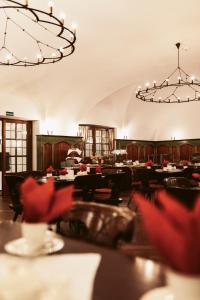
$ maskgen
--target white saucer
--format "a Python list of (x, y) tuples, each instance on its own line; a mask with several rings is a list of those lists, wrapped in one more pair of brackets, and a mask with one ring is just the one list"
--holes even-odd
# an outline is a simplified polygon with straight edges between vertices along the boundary
[(61, 237), (58, 236), (58, 235), (51, 231), (47, 231), (44, 246), (39, 249), (36, 251), (30, 251), (30, 249), (27, 244), (25, 238), (21, 238), (8, 242), (4, 247), (6, 251), (10, 254), (21, 256), (36, 256), (49, 254), (54, 253), (62, 249), (64, 245), (64, 242)]
[(156, 288), (144, 294), (140, 299), (141, 300), (173, 300), (174, 298), (172, 293), (167, 286), (163, 286), (165, 287)]

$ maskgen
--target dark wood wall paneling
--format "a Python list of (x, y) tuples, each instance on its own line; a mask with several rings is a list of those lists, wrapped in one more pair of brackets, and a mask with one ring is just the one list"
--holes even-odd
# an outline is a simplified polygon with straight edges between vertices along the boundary
[(166, 159), (172, 161), (177, 162), (181, 160), (191, 160), (193, 153), (200, 153), (200, 139), (175, 140), (159, 141), (154, 141), (134, 140), (120, 139), (116, 139), (116, 149), (126, 149), (128, 154), (127, 155), (127, 159), (137, 160), (144, 162), (149, 159), (153, 159), (159, 163)]
[(61, 162), (64, 161), (67, 156), (68, 150), (69, 149), (73, 147), (78, 148), (82, 150), (82, 137), (65, 136), (45, 135), (37, 135), (37, 169), (40, 170), (44, 170), (51, 165), (56, 169), (59, 169), (60, 167)]

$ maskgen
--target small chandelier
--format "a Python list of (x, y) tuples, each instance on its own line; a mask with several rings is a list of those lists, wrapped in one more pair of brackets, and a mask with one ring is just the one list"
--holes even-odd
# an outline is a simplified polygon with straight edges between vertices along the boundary
[(76, 33), (75, 28), (67, 28), (65, 25), (65, 15), (61, 13), (60, 17), (56, 17), (53, 12), (54, 4), (51, 0), (48, 5), (49, 6), (47, 11), (34, 8), (29, 6), (28, 0), (25, 0), (23, 4), (18, 1), (6, 0), (0, 0), (0, 65), (7, 66), (24, 66), (24, 67), (55, 63), (72, 54), (75, 49)]
[(179, 59), (180, 43), (175, 43), (178, 51), (178, 65), (176, 69), (160, 84), (154, 81), (152, 86), (147, 82), (145, 88), (139, 86), (136, 92), (136, 97), (141, 100), (146, 102), (163, 103), (181, 103), (195, 101), (200, 101), (200, 82), (193, 76), (188, 75), (180, 66)]

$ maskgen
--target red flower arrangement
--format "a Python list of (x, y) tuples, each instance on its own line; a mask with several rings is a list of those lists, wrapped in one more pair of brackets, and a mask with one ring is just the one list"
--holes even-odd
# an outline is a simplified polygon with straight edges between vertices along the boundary
[(145, 164), (146, 167), (152, 167), (154, 164), (152, 160), (148, 160)]
[(181, 162), (183, 166), (188, 166), (189, 162), (188, 160), (182, 160), (182, 162)]
[(85, 164), (80, 164), (80, 171), (83, 172), (87, 170), (87, 168)]
[(96, 168), (95, 172), (98, 173), (102, 173), (101, 166), (97, 165)]
[(28, 177), (22, 184), (20, 190), (23, 207), (23, 217), (25, 222), (32, 223), (46, 223), (54, 220), (61, 215), (66, 211), (70, 209), (72, 205), (72, 201), (73, 187), (71, 186), (64, 188), (55, 191), (54, 181), (51, 177), (45, 184), (38, 184), (32, 177)]
[(66, 169), (62, 169), (60, 170), (59, 171), (59, 175), (64, 175), (68, 174), (67, 170)]
[(46, 170), (47, 173), (52, 173), (54, 170), (55, 169), (51, 166), (49, 166)]
[(162, 165), (164, 167), (168, 167), (166, 166), (170, 163), (169, 162), (168, 160), (163, 160)]

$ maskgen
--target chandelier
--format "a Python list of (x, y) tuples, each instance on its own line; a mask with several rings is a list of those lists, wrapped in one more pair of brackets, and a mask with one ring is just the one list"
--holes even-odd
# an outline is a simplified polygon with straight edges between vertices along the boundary
[(163, 103), (181, 103), (195, 101), (200, 101), (200, 82), (193, 76), (188, 75), (180, 66), (179, 52), (181, 43), (176, 43), (177, 50), (178, 54), (178, 64), (175, 70), (168, 76), (166, 78), (162, 83), (158, 84), (154, 80), (152, 86), (147, 82), (145, 88), (139, 86), (136, 92), (136, 98), (146, 102)]
[(62, 13), (59, 18), (54, 15), (54, 4), (51, 0), (48, 5), (49, 6), (47, 11), (34, 8), (29, 6), (28, 0), (25, 0), (23, 4), (18, 1), (6, 0), (0, 0), (0, 65), (7, 66), (24, 66), (24, 67), (55, 63), (72, 54), (75, 50), (76, 32), (75, 28), (69, 28), (65, 26), (65, 15)]

